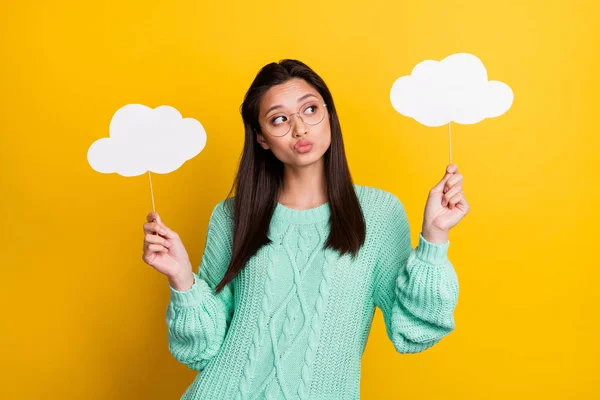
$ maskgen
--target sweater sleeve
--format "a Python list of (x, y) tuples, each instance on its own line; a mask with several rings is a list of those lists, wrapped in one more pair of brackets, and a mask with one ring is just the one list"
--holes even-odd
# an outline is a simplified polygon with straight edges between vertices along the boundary
[(458, 279), (454, 269), (447, 256), (447, 251), (450, 243), (436, 244), (428, 242), (420, 233), (417, 249), (412, 249), (408, 220), (403, 204), (392, 194), (390, 204), (385, 209), (390, 210), (383, 223), (382, 246), (377, 259), (375, 274), (374, 301), (376, 306), (381, 309), (384, 317), (387, 335), (398, 353), (418, 353), (434, 345), (455, 328), (455, 323), (453, 313), (458, 301)]
[(169, 286), (170, 294), (170, 301), (167, 308), (166, 317), (169, 350), (176, 360), (185, 364), (191, 369), (201, 371), (218, 352), (224, 340), (233, 315), (234, 307), (232, 283), (228, 284), (218, 295), (214, 289), (224, 275), (231, 257), (232, 231), (233, 220), (225, 214), (223, 204), (224, 200), (215, 206), (210, 218), (204, 251), (198, 273), (194, 275), (194, 282), (191, 288), (185, 291), (179, 291)]

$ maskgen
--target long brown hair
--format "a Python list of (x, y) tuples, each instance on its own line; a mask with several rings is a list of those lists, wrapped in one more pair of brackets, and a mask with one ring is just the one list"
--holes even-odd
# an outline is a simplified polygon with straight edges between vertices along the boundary
[(260, 102), (263, 96), (272, 86), (284, 83), (293, 78), (303, 79), (318, 91), (327, 105), (330, 120), (331, 136), (331, 145), (323, 155), (330, 211), (330, 232), (324, 247), (338, 250), (341, 256), (349, 252), (354, 258), (365, 241), (366, 226), (347, 163), (340, 124), (332, 96), (324, 80), (305, 64), (297, 60), (287, 59), (265, 65), (258, 73), (247, 92), (241, 106), (241, 113), (245, 130), (245, 141), (236, 178), (224, 204), (231, 204), (230, 194), (235, 188), (233, 219), (234, 223), (232, 256), (226, 272), (215, 289), (218, 294), (243, 269), (247, 261), (263, 246), (272, 243), (267, 236), (272, 216), (277, 204), (277, 197), (282, 186), (284, 166), (273, 154), (271, 150), (264, 150), (256, 140), (256, 132), (262, 132), (258, 120)]

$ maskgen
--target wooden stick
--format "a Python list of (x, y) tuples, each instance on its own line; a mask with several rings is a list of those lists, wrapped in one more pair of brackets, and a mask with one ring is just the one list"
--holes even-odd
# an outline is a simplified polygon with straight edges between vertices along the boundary
[(153, 191), (151, 176), (150, 171), (148, 171), (148, 173), (150, 185), (152, 200), (152, 204), (153, 210), (155, 213), (155, 205)]
[(450, 164), (452, 164), (452, 146), (451, 129), (451, 122), (449, 122), (448, 125), (449, 142), (450, 156)]

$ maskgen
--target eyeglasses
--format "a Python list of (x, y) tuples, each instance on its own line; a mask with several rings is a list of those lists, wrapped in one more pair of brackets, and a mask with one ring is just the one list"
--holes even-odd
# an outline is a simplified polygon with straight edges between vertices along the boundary
[(291, 117), (296, 113), (302, 122), (309, 125), (317, 125), (323, 120), (326, 113), (326, 104), (317, 100), (313, 100), (303, 104), (300, 108), (299, 111), (291, 114), (277, 113), (270, 115), (266, 121), (261, 125), (271, 136), (280, 137), (284, 136), (291, 130)]

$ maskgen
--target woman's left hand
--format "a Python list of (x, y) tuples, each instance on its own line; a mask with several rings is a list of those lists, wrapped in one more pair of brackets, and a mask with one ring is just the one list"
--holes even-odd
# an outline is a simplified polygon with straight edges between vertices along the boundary
[(470, 208), (465, 196), (462, 188), (463, 176), (459, 173), (456, 164), (448, 164), (445, 175), (437, 185), (430, 190), (425, 209), (422, 231), (421, 233), (426, 240), (432, 243), (444, 243), (448, 242), (448, 232), (453, 227), (467, 214)]

